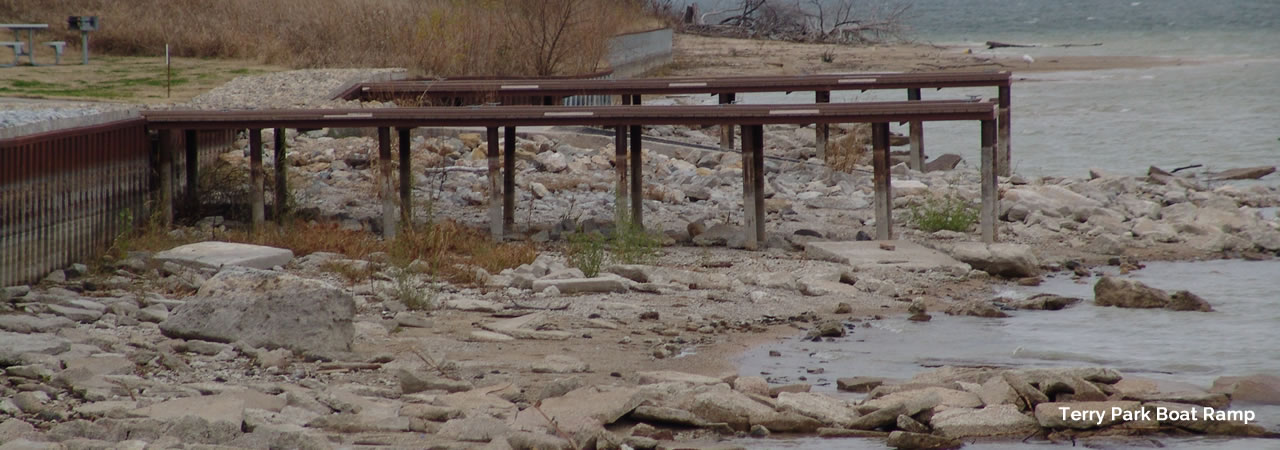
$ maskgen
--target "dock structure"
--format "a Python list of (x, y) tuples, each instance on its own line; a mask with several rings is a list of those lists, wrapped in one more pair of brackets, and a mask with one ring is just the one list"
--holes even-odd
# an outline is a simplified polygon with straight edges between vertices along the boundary
[[(632, 222), (643, 226), (643, 186), (641, 125), (703, 125), (738, 126), (742, 128), (743, 182), (746, 248), (757, 249), (765, 242), (764, 177), (764, 124), (789, 124), (871, 123), (877, 240), (892, 240), (892, 196), (889, 160), (889, 124), (893, 122), (978, 121), (981, 129), (982, 203), (980, 226), (984, 242), (996, 241), (998, 159), (995, 148), (999, 104), (988, 101), (950, 100), (769, 105), (640, 106), (640, 94), (632, 94), (626, 105), (581, 107), (549, 106), (428, 107), (409, 108), (262, 110), (226, 111), (189, 110), (149, 111), (143, 113), (147, 128), (159, 134), (159, 161), (167, 161), (179, 149), (167, 144), (174, 133), (182, 133), (190, 149), (200, 130), (248, 130), (250, 138), (252, 225), (258, 229), (264, 220), (261, 129), (274, 128), (278, 140), (286, 128), (311, 129), (330, 127), (378, 129), (378, 139), (383, 232), (388, 239), (396, 234), (397, 222), (409, 217), (411, 176), (408, 139), (410, 129), (421, 127), (482, 127), (487, 129), (490, 231), (499, 240), (512, 231), (514, 219), (515, 128), (522, 126), (552, 126), (585, 125), (615, 129), (618, 197), (629, 202)], [(392, 129), (398, 131), (400, 191), (395, 193), (392, 164)], [(161, 184), (159, 196), (165, 217), (171, 217), (174, 200), (169, 184)], [(187, 167), (188, 189), (186, 198), (192, 199), (197, 170)], [(172, 165), (159, 165), (160, 179), (172, 179)], [(277, 144), (275, 157), (283, 161), (285, 150)], [(285, 189), (276, 189), (276, 195), (287, 198)], [(505, 145), (500, 145), (500, 135), (505, 135)]]
[[(579, 96), (617, 96), (620, 104), (640, 104), (643, 95), (707, 94), (718, 96), (718, 104), (734, 104), (741, 93), (780, 92), (814, 92), (814, 104), (830, 103), (832, 91), (907, 90), (907, 101), (921, 101), (923, 89), (966, 88), (993, 87), (998, 108), (996, 144), (997, 173), (1001, 176), (1010, 176), (1011, 146), (1011, 94), (1012, 74), (1008, 71), (982, 72), (866, 73), (789, 76), (752, 76), (687, 78), (607, 79), (543, 79), (509, 80), (468, 79), (460, 80), (409, 80), (357, 83), (340, 92), (336, 98), (352, 100), (398, 101), (421, 106), (459, 106), (492, 104), (509, 105), (559, 105), (565, 98)], [(910, 152), (908, 163), (913, 170), (924, 171), (926, 164), (923, 121), (909, 121)], [(829, 134), (828, 124), (818, 123), (816, 129), (816, 146), (818, 157), (824, 157)], [(733, 125), (723, 125), (721, 131), (721, 147), (727, 149), (735, 148)]]

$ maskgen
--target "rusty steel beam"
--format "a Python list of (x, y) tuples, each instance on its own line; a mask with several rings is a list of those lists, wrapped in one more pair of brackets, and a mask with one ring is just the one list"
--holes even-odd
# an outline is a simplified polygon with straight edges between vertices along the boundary
[(695, 78), (665, 78), (614, 80), (470, 80), (394, 81), (365, 83), (344, 93), (342, 99), (387, 99), (458, 98), (463, 97), (484, 98), (525, 96), (560, 97), (583, 95), (643, 95), (710, 94), (756, 92), (825, 91), (887, 89), (981, 87), (1009, 86), (1013, 80), (1009, 71), (991, 72), (831, 74), (796, 76), (758, 76)]
[(994, 103), (962, 100), (935, 100), (911, 102), (834, 103), (818, 105), (603, 106), (585, 107), (506, 106), (461, 108), (449, 107), (362, 109), (330, 109), (215, 111), (191, 110), (147, 111), (142, 113), (151, 129), (229, 129), (263, 127), (311, 128), (334, 127), (360, 128), (365, 127), (482, 126), (553, 126), (558, 125), (631, 126), (664, 124), (677, 125), (790, 124), (805, 123), (856, 123), (971, 120), (995, 119)]
[[(721, 139), (720, 148), (726, 150), (732, 150), (734, 147), (734, 125), (730, 124), (720, 125)], [(722, 93), (718, 95), (718, 103), (722, 105), (729, 105), (735, 103), (736, 99), (736, 94), (732, 93)]]

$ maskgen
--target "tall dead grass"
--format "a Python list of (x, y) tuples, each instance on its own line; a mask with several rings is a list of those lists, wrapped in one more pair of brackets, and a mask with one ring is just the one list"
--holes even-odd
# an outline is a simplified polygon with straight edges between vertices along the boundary
[(589, 73), (600, 70), (610, 36), (652, 26), (653, 20), (644, 16), (640, 0), (120, 0), (0, 0), (0, 22), (49, 23), (51, 31), (43, 37), (63, 39), (78, 46), (79, 34), (65, 29), (65, 19), (71, 15), (98, 15), (103, 27), (90, 35), (92, 52), (119, 55), (161, 55), (167, 43), (175, 56), (210, 58), (240, 58), (300, 68), (331, 67), (405, 67), (426, 76), (524, 76)]

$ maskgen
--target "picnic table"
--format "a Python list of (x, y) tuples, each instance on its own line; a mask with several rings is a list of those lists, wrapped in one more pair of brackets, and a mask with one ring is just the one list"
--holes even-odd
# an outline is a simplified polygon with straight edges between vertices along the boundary
[[(25, 51), (31, 65), (35, 66), (34, 57), (34, 32), (37, 30), (43, 30), (48, 29), (49, 24), (0, 24), (0, 28), (6, 28), (12, 30), (14, 35), (14, 40), (21, 43), (21, 32), (25, 30), (27, 33), (27, 47)], [(17, 62), (16, 57), (18, 53), (15, 48), (15, 63)]]

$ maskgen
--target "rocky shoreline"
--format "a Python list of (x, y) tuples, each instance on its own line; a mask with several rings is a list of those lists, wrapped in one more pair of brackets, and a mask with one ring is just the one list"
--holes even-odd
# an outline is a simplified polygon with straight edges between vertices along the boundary
[[(907, 380), (841, 379), (843, 390), (870, 392), (860, 401), (810, 392), (808, 384), (770, 385), (764, 378), (739, 375), (728, 359), (763, 339), (811, 332), (815, 339), (841, 339), (847, 327), (907, 313), (926, 321), (929, 311), (994, 317), (1010, 307), (1069, 308), (1072, 300), (1044, 297), (1012, 307), (991, 288), (1012, 283), (1035, 284), (1043, 273), (1063, 271), (1086, 277), (1102, 264), (1137, 270), (1144, 261), (1228, 257), (1267, 259), (1280, 254), (1280, 217), (1260, 213), (1280, 205), (1280, 191), (1264, 185), (1238, 187), (1202, 174), (1114, 174), (1095, 169), (1085, 178), (1015, 176), (1001, 181), (1001, 245), (980, 245), (974, 230), (923, 232), (907, 219), (909, 208), (936, 196), (976, 200), (979, 175), (963, 162), (957, 170), (922, 173), (894, 165), (896, 244), (867, 243), (886, 256), (858, 262), (833, 247), (874, 228), (869, 167), (853, 153), (843, 173), (814, 158), (812, 127), (767, 126), (766, 203), (769, 237), (763, 252), (741, 251), (741, 155), (716, 149), (718, 130), (650, 126), (647, 136), (672, 142), (645, 144), (646, 224), (666, 239), (660, 257), (648, 265), (608, 265), (597, 278), (568, 265), (559, 248), (569, 229), (611, 230), (614, 207), (611, 137), (575, 130), (540, 130), (517, 141), (517, 229), (542, 248), (533, 263), (493, 274), (476, 267), (475, 285), (454, 285), (389, 265), (386, 255), (307, 254), (237, 247), (231, 253), (271, 255), (209, 265), (168, 252), (131, 254), (96, 273), (81, 263), (53, 273), (39, 284), (0, 290), (0, 448), (326, 448), (350, 446), (464, 448), (721, 448), (727, 438), (787, 433), (879, 438), (899, 448), (942, 448), (975, 438), (1069, 440), (1073, 437), (1201, 434), (1274, 437), (1272, 432), (1240, 420), (1144, 419), (1142, 412), (1224, 410), (1233, 402), (1280, 403), (1280, 380), (1264, 376), (1222, 380), (1211, 389), (1147, 381), (1106, 368), (1048, 369), (941, 368)], [(354, 230), (376, 232), (381, 211), (374, 201), (376, 140), (340, 129), (288, 134), (289, 171), (299, 214)], [(475, 227), (487, 223), (483, 140), (465, 129), (414, 136), (415, 196), (431, 206), (418, 209), (418, 223), (450, 219)], [(1125, 285), (1136, 293), (1117, 301), (1130, 306), (1204, 310), (1193, 298)], [(193, 240), (217, 240), (237, 223), (212, 217), (174, 232)], [(834, 140), (855, 149), (867, 140), (861, 127), (840, 127)], [(410, 308), (398, 290), (428, 293), (435, 308)], [(234, 172), (248, 167), (242, 143), (220, 159)], [(345, 281), (337, 267), (367, 268), (367, 280)], [(1087, 421), (1115, 408), (1140, 420)], [(1059, 406), (1080, 412), (1080, 419), (1061, 418)]]

